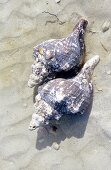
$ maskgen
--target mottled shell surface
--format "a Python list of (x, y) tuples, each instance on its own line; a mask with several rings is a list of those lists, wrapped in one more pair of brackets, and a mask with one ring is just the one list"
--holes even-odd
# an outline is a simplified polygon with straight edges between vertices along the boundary
[(86, 20), (82, 19), (81, 19), (75, 27), (72, 33), (66, 38), (60, 39), (48, 40), (38, 45), (34, 48), (34, 53), (33, 53), (35, 61), (33, 65), (32, 66), (32, 74), (34, 75), (31, 75), (28, 83), (29, 86), (32, 87), (37, 84), (39, 85), (40, 84), (46, 80), (54, 78), (58, 72), (65, 71), (65, 72), (73, 68), (74, 70), (76, 67), (80, 67), (83, 63), (84, 59), (85, 47), (84, 39), (84, 35), (86, 28), (88, 22)]
[(96, 56), (86, 62), (84, 66), (80, 72), (77, 76), (73, 78), (67, 79), (60, 78), (52, 80), (43, 85), (38, 88), (38, 94), (36, 97), (35, 107), (35, 111), (32, 117), (32, 120), (30, 124), (30, 129), (32, 130), (33, 128), (41, 126), (43, 124), (48, 124), (50, 119), (55, 119), (59, 120), (62, 115), (67, 114), (74, 114), (80, 112), (80, 113), (84, 113), (87, 109), (91, 102), (93, 89), (92, 85), (92, 81), (91, 79), (95, 66), (98, 64), (99, 60), (99, 56)]
[(92, 86), (91, 81), (89, 84), (85, 79), (83, 80), (79, 81), (75, 78), (76, 79), (69, 79), (67, 80), (59, 78), (60, 79), (56, 79), (49, 82), (43, 87), (39, 88), (39, 93), (41, 97), (41, 99), (45, 101), (47, 103), (54, 109), (55, 113), (62, 114), (60, 115), (67, 114), (81, 112), (86, 109), (90, 102), (90, 100), (92, 92)]

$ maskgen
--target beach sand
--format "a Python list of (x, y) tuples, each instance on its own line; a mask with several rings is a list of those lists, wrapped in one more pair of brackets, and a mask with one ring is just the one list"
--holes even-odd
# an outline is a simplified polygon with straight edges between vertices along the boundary
[[(61, 0), (60, 3), (56, 3), (55, 0), (0, 0), (0, 170), (111, 170), (111, 1), (109, 0), (76, 0)], [(67, 36), (72, 31), (74, 26), (81, 17), (86, 18), (89, 22), (85, 38), (86, 46), (86, 60), (96, 54), (100, 56), (100, 63), (96, 68), (93, 75), (94, 89), (94, 97), (91, 111), (88, 114), (71, 116), (66, 116), (62, 118), (57, 126), (58, 128), (55, 134), (45, 129), (41, 128), (32, 132), (28, 130), (29, 123), (33, 112), (33, 89), (30, 89), (27, 85), (28, 79), (31, 72), (31, 65), (33, 61), (32, 55), (34, 46), (43, 41), (52, 38), (61, 38)]]

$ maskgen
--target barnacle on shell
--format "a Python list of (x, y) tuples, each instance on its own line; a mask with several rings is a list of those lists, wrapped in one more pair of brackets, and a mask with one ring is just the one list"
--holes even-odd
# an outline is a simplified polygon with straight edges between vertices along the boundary
[(89, 105), (91, 101), (91, 96), (93, 91), (91, 78), (94, 70), (99, 61), (99, 56), (94, 56), (94, 57), (87, 61), (77, 76), (69, 79), (66, 79), (60, 78), (52, 80), (43, 85), (39, 87), (38, 91), (38, 95), (36, 97), (36, 101), (34, 105), (35, 107), (35, 111), (33, 115), (32, 116), (32, 120), (31, 120), (29, 129), (32, 130), (37, 128), (38, 127), (49, 123), (50, 119), (55, 119), (59, 120), (62, 115), (67, 114), (74, 114), (80, 112), (80, 113), (84, 113), (84, 109), (85, 111)]
[(30, 87), (34, 87), (35, 85), (39, 85), (43, 83), (43, 82), (47, 82), (48, 80), (53, 79), (56, 77), (57, 73), (64, 71), (64, 73), (72, 69), (74, 69), (76, 73), (76, 68), (80, 68), (83, 63), (84, 59), (85, 48), (84, 37), (85, 30), (88, 23), (86, 20), (82, 19), (77, 23), (73, 31), (68, 37), (60, 39), (53, 39), (43, 42), (35, 47), (34, 48), (33, 57), (34, 55), (34, 62), (32, 65), (32, 74), (31, 74), (28, 82), (28, 86)]

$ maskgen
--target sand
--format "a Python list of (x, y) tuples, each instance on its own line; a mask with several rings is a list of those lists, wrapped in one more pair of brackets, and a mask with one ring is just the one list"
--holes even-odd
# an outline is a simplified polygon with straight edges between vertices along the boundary
[[(111, 9), (110, 0), (91, 0), (61, 0), (58, 4), (53, 0), (6, 0), (0, 0), (0, 170), (111, 170), (111, 27), (110, 23), (111, 19)], [(72, 31), (73, 27), (80, 17), (86, 18), (89, 22), (85, 39), (86, 43), (86, 60), (96, 54), (100, 55), (101, 60), (99, 64), (96, 68), (93, 76), (94, 88), (94, 98), (91, 111), (90, 113), (85, 115), (67, 116), (63, 117), (57, 126), (58, 126), (57, 132), (55, 133), (42, 128), (38, 131), (29, 132), (28, 128), (33, 110), (33, 89), (28, 88), (27, 83), (31, 69), (31, 65), (33, 61), (32, 54), (34, 46), (44, 40), (52, 38), (61, 38), (67, 36)]]

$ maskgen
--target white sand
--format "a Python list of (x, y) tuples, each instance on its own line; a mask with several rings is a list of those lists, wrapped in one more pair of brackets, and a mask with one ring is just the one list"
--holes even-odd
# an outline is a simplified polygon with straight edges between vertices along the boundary
[[(91, 0), (61, 0), (61, 2), (57, 4), (54, 0), (17, 0), (0, 0), (0, 170), (111, 170), (111, 74), (106, 74), (111, 71), (111, 31), (110, 24), (106, 32), (102, 32), (103, 27), (109, 25), (104, 22), (110, 23), (111, 18), (111, 0)], [(44, 130), (39, 131), (37, 135), (37, 131), (30, 132), (28, 129), (29, 124), (33, 110), (33, 89), (27, 88), (27, 83), (31, 69), (33, 47), (38, 43), (51, 38), (60, 38), (66, 36), (72, 31), (74, 25), (81, 16), (89, 21), (88, 30), (86, 36), (87, 58), (90, 58), (94, 54), (100, 55), (101, 60), (95, 71), (93, 78), (95, 90), (94, 95), (94, 100), (91, 113), (88, 119), (87, 115), (73, 117), (65, 117), (62, 119), (56, 134), (48, 133)], [(52, 146), (54, 142), (57, 142), (60, 146), (59, 150), (54, 150)], [(57, 15), (57, 17), (41, 12), (46, 11)], [(56, 20), (58, 16), (60, 21)]]

